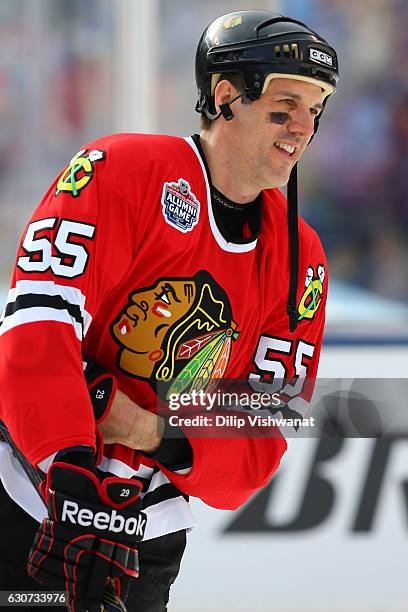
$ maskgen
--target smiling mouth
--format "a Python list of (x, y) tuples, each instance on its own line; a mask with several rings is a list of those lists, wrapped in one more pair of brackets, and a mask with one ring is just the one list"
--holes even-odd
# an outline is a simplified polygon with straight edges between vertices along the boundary
[(296, 151), (296, 146), (280, 141), (276, 141), (274, 144), (274, 148), (276, 149), (282, 154), (289, 158), (293, 157)]

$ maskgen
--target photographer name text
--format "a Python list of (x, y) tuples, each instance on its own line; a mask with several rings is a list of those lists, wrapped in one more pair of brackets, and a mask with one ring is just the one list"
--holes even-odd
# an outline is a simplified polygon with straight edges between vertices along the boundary
[(169, 420), (170, 426), (175, 427), (187, 426), (188, 427), (231, 427), (240, 429), (246, 426), (257, 427), (315, 427), (315, 417), (293, 418), (277, 418), (269, 415), (265, 416), (257, 415), (246, 413), (245, 416), (212, 414), (210, 415), (197, 415), (188, 417), (176, 415), (170, 415)]

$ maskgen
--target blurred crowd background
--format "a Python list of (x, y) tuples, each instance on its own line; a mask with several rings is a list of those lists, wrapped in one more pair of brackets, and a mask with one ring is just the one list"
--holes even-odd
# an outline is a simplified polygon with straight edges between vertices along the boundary
[[(238, 2), (230, 0), (154, 0), (156, 20), (148, 34), (156, 51), (154, 86), (150, 92), (139, 91), (139, 96), (150, 95), (151, 122), (156, 132), (187, 135), (198, 130), (198, 116), (195, 112), (194, 52), (199, 36), (207, 23), (220, 14), (244, 7), (275, 10), (302, 20), (326, 38), (338, 51), (341, 71), (340, 88), (327, 106), (318, 135), (301, 163), (300, 197), (302, 214), (320, 234), (328, 254), (331, 276), (403, 303), (408, 297), (408, 71), (408, 2), (404, 0), (279, 0)], [(115, 79), (118, 57), (114, 52), (121, 34), (115, 14), (119, 2), (108, 0), (0, 0), (0, 283), (8, 284), (19, 235), (29, 214), (54, 177), (85, 142), (115, 130), (114, 103), (119, 93)], [(129, 61), (128, 78), (137, 82), (144, 66)]]

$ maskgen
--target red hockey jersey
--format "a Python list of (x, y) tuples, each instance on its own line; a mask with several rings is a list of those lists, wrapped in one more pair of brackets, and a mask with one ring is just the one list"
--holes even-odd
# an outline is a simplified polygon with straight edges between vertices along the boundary
[[(156, 384), (168, 382), (168, 389), (177, 388), (186, 372), (196, 372), (211, 353), (211, 364), (205, 380), (223, 377), (247, 379), (254, 390), (281, 378), (291, 382), (289, 405), (303, 416), (307, 406), (302, 388), (303, 378), (316, 376), (323, 331), (327, 281), (325, 256), (317, 235), (303, 220), (299, 219), (299, 245), (298, 328), (291, 334), (286, 310), (289, 270), (288, 236), (285, 199), (278, 189), (263, 192), (261, 230), (259, 236), (233, 243), (226, 241), (216, 223), (211, 202), (209, 176), (193, 138), (119, 134), (98, 139), (79, 152), (50, 188), (27, 225), (19, 248), (8, 301), (0, 328), (0, 414), (20, 449), (34, 465), (64, 447), (85, 444), (95, 447), (95, 422), (83, 374), (83, 355), (87, 355), (117, 376), (119, 387), (144, 409), (156, 410)], [(211, 506), (234, 510), (272, 477), (286, 448), (284, 436), (243, 438), (194, 437), (194, 429), (183, 428), (194, 451), (192, 468), (173, 471), (120, 444), (107, 446), (102, 468), (128, 477), (135, 475), (145, 480), (144, 505), (151, 511), (147, 538), (193, 525), (185, 495), (195, 495)]]

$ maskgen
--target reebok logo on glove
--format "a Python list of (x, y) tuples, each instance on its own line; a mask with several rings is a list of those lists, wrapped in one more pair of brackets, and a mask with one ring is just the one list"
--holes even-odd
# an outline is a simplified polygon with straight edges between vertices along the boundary
[(77, 524), (83, 527), (88, 527), (92, 525), (99, 530), (108, 530), (114, 533), (125, 533), (130, 536), (134, 535), (143, 537), (146, 523), (146, 519), (142, 513), (136, 517), (132, 516), (125, 519), (125, 517), (113, 509), (111, 513), (100, 511), (95, 513), (88, 508), (81, 507), (75, 502), (71, 500), (65, 500), (63, 504), (61, 522), (70, 522), (75, 525)]

